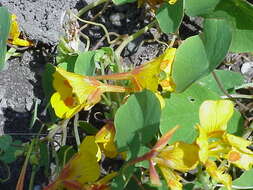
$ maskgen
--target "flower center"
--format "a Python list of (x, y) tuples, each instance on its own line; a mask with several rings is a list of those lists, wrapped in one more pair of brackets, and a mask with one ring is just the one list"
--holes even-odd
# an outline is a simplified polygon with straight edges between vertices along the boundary
[(231, 151), (228, 156), (228, 160), (232, 162), (233, 162), (237, 161), (241, 158), (240, 153), (239, 153), (235, 151)]
[(65, 106), (72, 107), (74, 105), (74, 101), (73, 97), (67, 97), (64, 101), (64, 103), (67, 105)]

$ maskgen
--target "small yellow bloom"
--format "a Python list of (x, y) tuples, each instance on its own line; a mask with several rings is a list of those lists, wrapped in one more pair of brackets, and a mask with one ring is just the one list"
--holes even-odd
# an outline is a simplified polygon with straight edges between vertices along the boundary
[(20, 38), (21, 32), (20, 33), (19, 28), (16, 15), (12, 14), (11, 19), (11, 24), (9, 36), (8, 42), (11, 44), (21, 46), (32, 46), (33, 44), (33, 43), (27, 40), (22, 39)]
[(118, 86), (114, 86), (101, 83), (101, 82), (86, 76), (84, 76), (66, 71), (60, 68), (55, 67), (56, 71), (53, 75), (54, 80), (53, 81), (53, 86), (56, 91), (52, 96), (50, 102), (55, 111), (56, 115), (60, 118), (67, 119), (65, 118), (70, 118), (75, 114), (83, 109), (87, 110), (89, 109), (101, 100), (101, 95), (105, 92), (125, 92), (126, 90), (125, 88)]
[(162, 136), (157, 142), (150, 152), (146, 153), (144, 156), (137, 158), (129, 163), (136, 163), (144, 160), (148, 160), (150, 166), (149, 170), (151, 182), (155, 185), (161, 185), (158, 173), (156, 171), (155, 166), (157, 166), (161, 171), (167, 183), (168, 187), (172, 190), (182, 190), (182, 185), (180, 182), (181, 178), (177, 171), (186, 172), (193, 169), (197, 166), (198, 162), (198, 146), (194, 144), (189, 144), (182, 142), (176, 142), (171, 145), (167, 145), (168, 140), (169, 140), (178, 127), (175, 127)]
[(200, 161), (206, 166), (206, 170), (212, 178), (218, 182), (222, 183), (229, 189), (231, 189), (231, 177), (225, 173), (228, 168), (221, 165), (222, 169), (217, 167), (215, 163), (209, 158), (215, 158), (219, 160), (223, 160), (235, 165), (240, 168), (246, 170), (250, 169), (253, 164), (253, 153), (250, 149), (246, 148), (253, 143), (244, 139), (227, 133), (226, 131), (228, 122), (233, 115), (234, 107), (232, 102), (227, 100), (222, 100), (214, 101), (210, 101), (206, 101), (201, 105), (199, 114), (200, 120), (200, 125), (197, 126), (199, 130), (199, 136), (196, 141), (200, 148), (199, 155)]
[(163, 56), (160, 68), (166, 75), (164, 79), (160, 79), (159, 83), (162, 87), (163, 91), (167, 91), (171, 92), (175, 90), (175, 84), (172, 79), (172, 63), (173, 63), (176, 51), (176, 48), (170, 48), (166, 49), (163, 55)]
[(198, 148), (197, 146), (193, 144), (189, 144), (182, 142), (177, 142), (175, 143), (167, 146), (163, 148), (157, 156), (152, 159), (154, 163), (158, 164), (157, 165), (160, 169), (169, 187), (173, 190), (180, 190), (182, 189), (182, 185), (180, 182), (181, 178), (179, 174), (176, 171), (186, 172), (193, 169), (197, 166), (198, 162)]
[(75, 154), (71, 160), (67, 163), (56, 180), (45, 188), (44, 190), (55, 190), (63, 188), (72, 189), (78, 190), (81, 189), (84, 184), (90, 183), (94, 183), (98, 179), (100, 174), (100, 170), (98, 162), (98, 159), (100, 159), (98, 155), (102, 155), (99, 152), (100, 150), (98, 146), (95, 142), (95, 137), (91, 136), (89, 136), (85, 138), (80, 146), (80, 149), (77, 154)]
[(106, 125), (102, 127), (96, 135), (95, 137), (95, 141), (99, 146), (102, 151), (105, 155), (107, 157), (111, 158), (115, 158), (118, 154), (116, 146), (114, 141), (115, 135), (115, 128), (113, 124), (106, 124)]
[[(131, 71), (122, 73), (118, 73), (109, 75), (95, 76), (93, 78), (101, 80), (131, 80), (132, 82), (133, 87), (133, 91), (142, 91), (143, 89), (147, 89), (154, 92), (158, 92), (158, 85), (160, 84), (162, 87), (164, 91), (173, 91), (175, 87), (175, 85), (172, 80), (171, 75), (171, 70), (172, 64), (175, 54), (176, 49), (174, 48), (168, 48), (163, 54), (156, 58), (135, 68)], [(166, 76), (161, 76), (161, 75), (165, 75)]]
[(225, 173), (226, 168), (217, 168), (217, 167), (214, 161), (208, 160), (205, 164), (206, 169), (209, 174), (214, 180), (219, 182), (225, 185), (225, 187), (229, 190), (231, 190), (232, 181), (232, 177), (229, 174)]

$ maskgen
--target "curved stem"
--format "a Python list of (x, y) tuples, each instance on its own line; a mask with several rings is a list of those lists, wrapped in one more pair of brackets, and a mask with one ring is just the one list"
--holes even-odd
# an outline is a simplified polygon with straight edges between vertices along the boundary
[(86, 44), (85, 51), (88, 51), (90, 47), (90, 41), (89, 37), (80, 31), (79, 32), (79, 33), (81, 36), (82, 37), (86, 40)]
[(220, 80), (216, 74), (215, 71), (212, 71), (212, 74), (218, 86), (223, 93), (231, 100), (236, 102), (239, 106), (243, 108), (244, 111), (248, 110), (248, 108), (240, 102), (236, 100), (230, 95), (228, 93), (223, 86)]
[(66, 145), (67, 135), (67, 125), (69, 121), (69, 119), (67, 119), (62, 123), (62, 127), (61, 125), (63, 134), (62, 137), (62, 146)]
[(149, 24), (140, 30), (135, 33), (131, 35), (122, 42), (120, 46), (116, 49), (115, 53), (119, 58), (121, 53), (128, 43), (137, 38), (141, 35), (149, 30), (153, 25), (157, 23), (157, 20), (152, 21), (150, 24)]
[(30, 143), (29, 149), (26, 156), (25, 161), (22, 167), (21, 172), (19, 177), (18, 182), (16, 186), (16, 190), (23, 190), (24, 185), (24, 181), (27, 167), (29, 162), (29, 159), (33, 149), (34, 143), (35, 145), (35, 140), (32, 140), (31, 145)]
[(91, 9), (109, 0), (99, 0), (94, 2), (93, 2), (89, 4), (81, 9), (79, 11), (77, 16), (80, 17), (85, 13)]
[(79, 18), (78, 16), (71, 12), (70, 12), (75, 18), (82, 22), (83, 22), (87, 24), (96, 25), (94, 26), (99, 26), (104, 30), (107, 40), (109, 44), (113, 43), (114, 42), (110, 40), (109, 32), (108, 31), (104, 25), (103, 24), (89, 21)]
[(34, 182), (36, 171), (36, 166), (33, 166), (32, 169), (31, 178), (30, 176), (29, 190), (33, 190)]

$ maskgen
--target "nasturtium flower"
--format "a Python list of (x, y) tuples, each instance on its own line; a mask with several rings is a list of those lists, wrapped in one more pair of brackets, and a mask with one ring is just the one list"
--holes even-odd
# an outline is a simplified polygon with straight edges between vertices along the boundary
[(175, 90), (175, 84), (172, 79), (171, 74), (172, 76), (172, 63), (173, 63), (176, 51), (176, 48), (168, 48), (163, 55), (163, 56), (160, 67), (163, 72), (165, 73), (165, 77), (160, 79), (159, 82), (159, 83), (161, 86), (163, 91), (167, 91), (171, 92)]
[(101, 100), (101, 95), (105, 92), (125, 92), (126, 88), (118, 86), (108, 85), (96, 80), (89, 77), (65, 71), (66, 70), (56, 67), (55, 68), (56, 70), (53, 75), (53, 86), (56, 91), (52, 96), (50, 102), (55, 111), (56, 115), (60, 118), (67, 119), (65, 118), (70, 118), (75, 114), (83, 109), (88, 110), (89, 109)]
[(21, 46), (31, 46), (34, 44), (30, 41), (26, 40), (20, 38), (21, 32), (20, 32), (18, 24), (16, 15), (14, 14), (12, 14), (11, 17), (11, 24), (9, 36), (8, 41), (9, 43), (14, 45)]
[(85, 185), (95, 183), (98, 179), (100, 175), (100, 170), (98, 162), (101, 158), (101, 154), (100, 150), (98, 146), (95, 142), (95, 137), (93, 136), (87, 136), (83, 141), (80, 146), (78, 153), (76, 153), (73, 157), (64, 167), (55, 181), (46, 187), (44, 190), (60, 190), (65, 188), (69, 190), (80, 190)]
[(231, 189), (231, 178), (226, 172), (227, 168), (222, 161), (221, 166), (217, 167), (215, 163), (211, 158), (215, 158), (219, 160), (227, 161), (228, 163), (233, 164), (238, 167), (246, 170), (250, 169), (253, 164), (253, 152), (248, 148), (252, 143), (249, 141), (240, 137), (227, 133), (227, 124), (230, 119), (233, 115), (234, 107), (232, 102), (228, 100), (222, 100), (214, 101), (211, 100), (203, 102), (200, 108), (199, 114), (200, 120), (200, 125), (197, 126), (199, 130), (199, 136), (197, 139), (197, 143), (200, 147), (199, 156), (200, 161), (205, 165), (207, 171), (212, 178), (218, 182), (222, 183), (229, 189)]
[(161, 185), (160, 178), (157, 172), (155, 167), (158, 167), (161, 171), (161, 172), (167, 183), (168, 187), (172, 190), (182, 190), (182, 185), (180, 181), (182, 179), (178, 172), (186, 172), (193, 169), (197, 166), (198, 162), (198, 146), (195, 144), (189, 144), (182, 142), (176, 142), (170, 145), (167, 145), (168, 140), (169, 140), (178, 127), (175, 127), (162, 136), (151, 150), (151, 151), (147, 153), (143, 156), (133, 160), (130, 164), (136, 163), (145, 160), (149, 160), (149, 171), (150, 175), (151, 183), (155, 185)]
[(164, 91), (173, 91), (175, 87), (171, 77), (171, 70), (172, 64), (175, 54), (176, 49), (174, 48), (168, 48), (163, 54), (156, 58), (139, 66), (128, 72), (118, 73), (109, 75), (95, 76), (94, 77), (95, 79), (104, 80), (130, 80), (132, 81), (133, 91), (142, 91), (143, 89), (147, 89), (154, 92), (158, 92), (158, 86), (160, 83)]
[(115, 128), (113, 124), (109, 123), (105, 125), (98, 131), (98, 132), (95, 136), (95, 141), (99, 146), (101, 150), (105, 155), (106, 157), (113, 158), (117, 156), (118, 154), (118, 152), (114, 141), (115, 139)]

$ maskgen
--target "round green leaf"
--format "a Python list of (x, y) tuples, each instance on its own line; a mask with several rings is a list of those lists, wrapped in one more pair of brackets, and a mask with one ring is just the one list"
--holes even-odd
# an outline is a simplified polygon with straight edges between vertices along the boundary
[(160, 103), (155, 94), (147, 90), (142, 91), (142, 92), (131, 95), (125, 104), (120, 107), (117, 112), (115, 117), (116, 135), (116, 141), (119, 151), (130, 149), (133, 155), (137, 155), (141, 145), (143, 145), (151, 141), (159, 130), (160, 116), (161, 112)]
[(171, 33), (176, 32), (178, 29), (182, 20), (184, 13), (183, 11), (184, 7), (184, 2), (183, 0), (179, 0), (174, 4), (172, 5), (166, 2), (158, 9), (156, 16), (157, 19), (160, 27), (163, 32), (168, 34)]
[(218, 66), (227, 54), (232, 38), (232, 33), (229, 24), (223, 19), (206, 19), (204, 23), (204, 31), (202, 35), (196, 36), (191, 37), (185, 40), (183, 44), (179, 47), (176, 53), (175, 58), (173, 65), (172, 72), (172, 76), (176, 85), (176, 91), (181, 92), (194, 82), (203, 76), (208, 74)]

